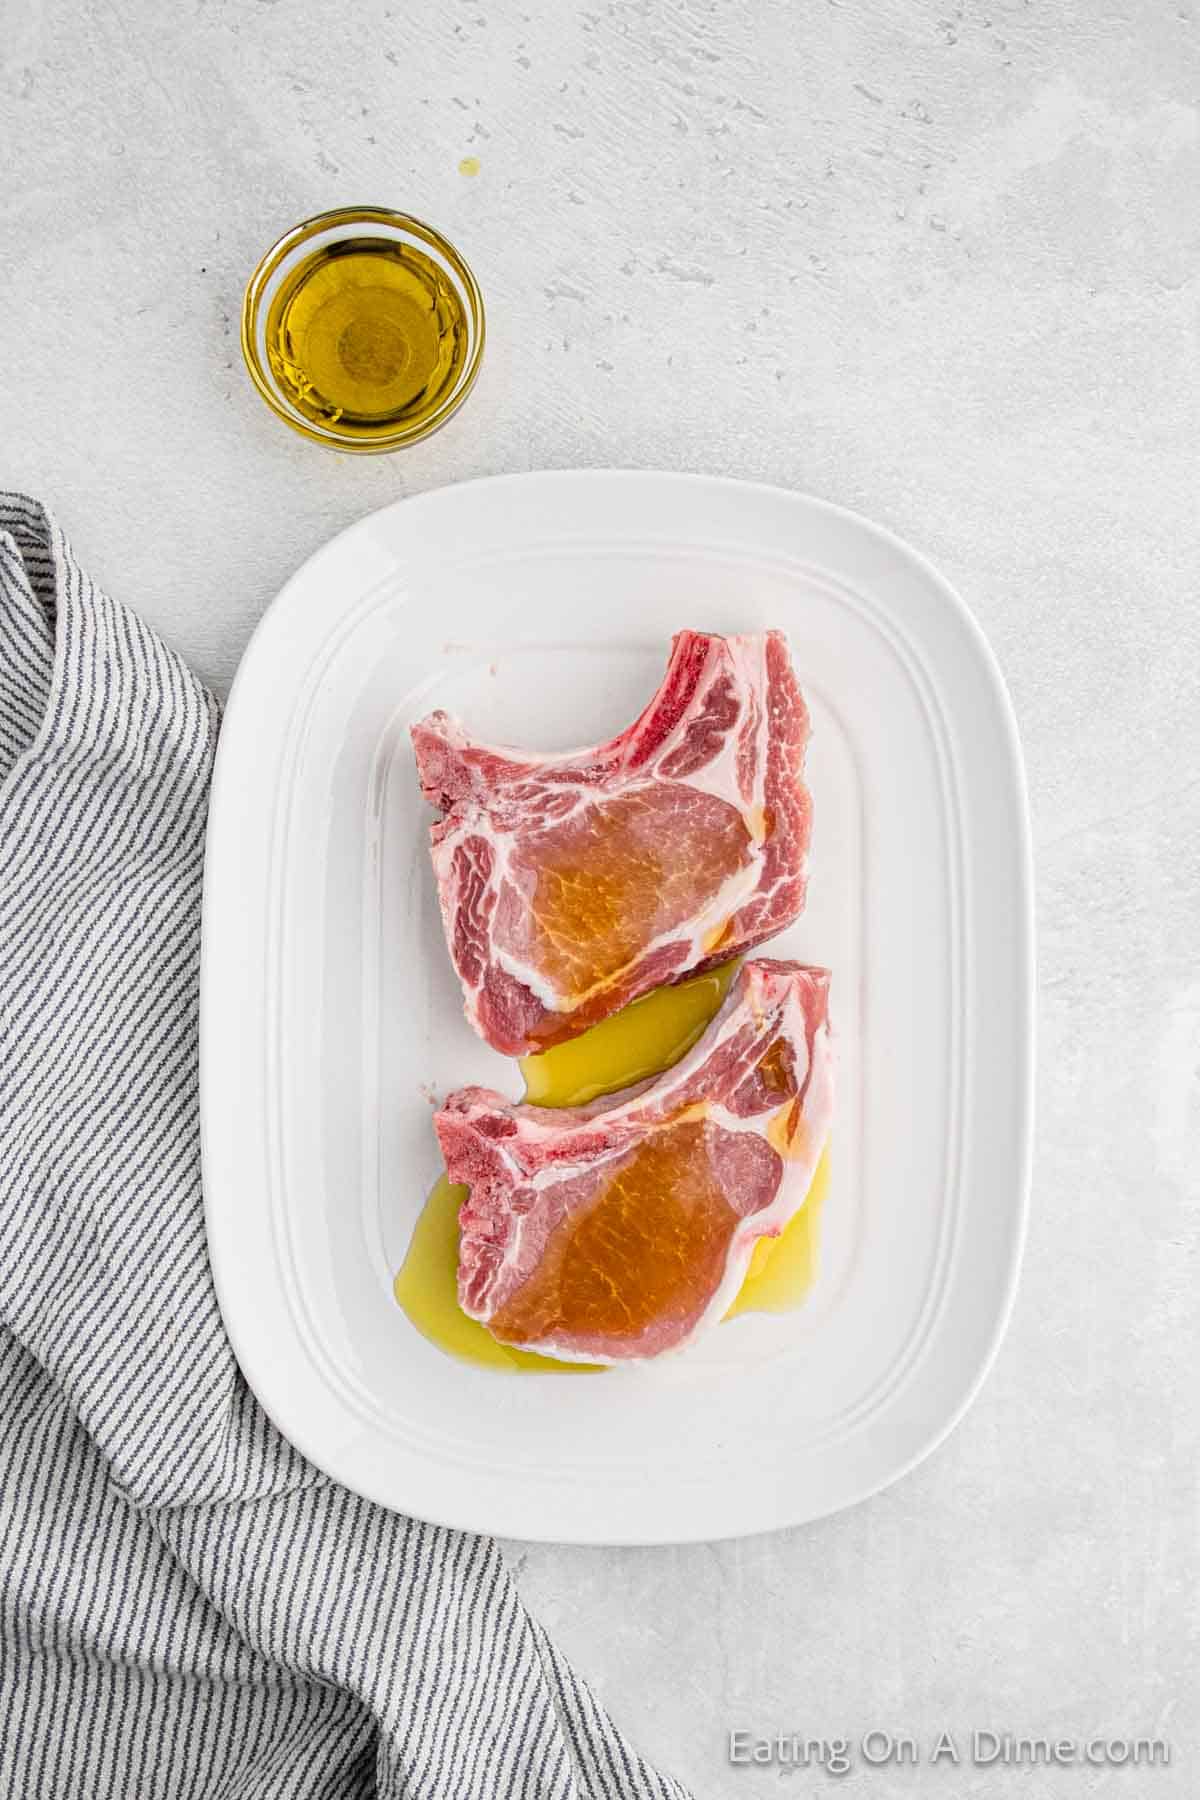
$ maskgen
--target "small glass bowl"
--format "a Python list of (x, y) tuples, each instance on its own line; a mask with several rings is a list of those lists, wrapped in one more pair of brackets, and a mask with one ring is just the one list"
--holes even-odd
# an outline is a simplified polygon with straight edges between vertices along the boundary
[[(243, 305), (241, 329), (242, 352), (252, 381), (269, 407), (292, 428), (309, 439), (347, 452), (372, 454), (390, 451), (423, 439), (441, 427), (460, 406), (476, 380), (485, 340), (485, 317), (481, 292), (471, 269), (455, 247), (431, 226), (408, 215), (383, 207), (363, 206), (331, 210), (295, 225), (266, 252), (248, 281)], [(297, 267), (329, 244), (363, 236), (412, 245), (433, 260), (457, 293), (467, 325), (467, 349), (456, 379), (432, 411), (415, 420), (400, 421), (367, 439), (340, 431), (335, 423), (325, 424), (298, 410), (270, 367), (266, 329), (272, 303), (280, 288)]]

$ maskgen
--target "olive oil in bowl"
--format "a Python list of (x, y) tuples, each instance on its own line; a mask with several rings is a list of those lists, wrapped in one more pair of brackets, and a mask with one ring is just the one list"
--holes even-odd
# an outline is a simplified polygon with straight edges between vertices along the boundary
[(387, 450), (417, 440), (443, 424), (466, 396), (477, 372), (483, 341), (483, 308), (477, 285), (464, 261), (443, 238), (418, 221), (375, 207), (325, 215), (296, 228), (270, 250), (248, 285), (243, 318), (243, 348), (251, 375), (267, 403), (296, 430), (336, 447), (358, 451)]

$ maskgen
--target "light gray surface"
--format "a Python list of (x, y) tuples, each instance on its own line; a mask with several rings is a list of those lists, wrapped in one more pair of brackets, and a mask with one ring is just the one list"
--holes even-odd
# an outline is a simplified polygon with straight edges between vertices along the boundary
[[(1200, 55), (1194, 5), (1111, 0), (877, 0), (854, 5), (678, 0), (585, 5), (212, 0), (187, 9), (140, 0), (17, 9), (4, 18), (1, 479), (47, 498), (95, 574), (223, 685), (263, 607), (297, 562), (335, 529), (394, 496), (485, 472), (593, 463), (690, 468), (770, 479), (861, 508), (926, 549), (976, 609), (1006, 668), (1025, 739), (1038, 854), (1042, 1029), (1037, 1172), (1026, 1269), (1009, 1338), (976, 1408), (941, 1452), (897, 1487), (847, 1515), (783, 1536), (673, 1553), (516, 1549), (526, 1598), (645, 1747), (710, 1797), (817, 1791), (829, 1780), (725, 1767), (724, 1730), (1002, 1729), (1059, 1736), (1163, 1731), (1176, 1747), (1169, 1771), (862, 1770), (842, 1784), (865, 1794), (1193, 1796), (1200, 1788), (1197, 1463), (1200, 831), (1200, 370), (1196, 276), (1200, 253)], [(273, 235), (315, 209), (361, 198), (404, 206), (439, 223), (473, 261), (489, 304), (489, 344), (477, 393), (440, 437), (391, 459), (343, 459), (295, 439), (261, 406), (240, 369), (236, 320), (244, 277)]]

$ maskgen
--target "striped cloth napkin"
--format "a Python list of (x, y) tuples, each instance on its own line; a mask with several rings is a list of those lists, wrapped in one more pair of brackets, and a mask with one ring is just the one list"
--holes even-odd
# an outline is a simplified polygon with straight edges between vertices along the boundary
[(373, 1795), (425, 1800), (687, 1800), (683, 1788), (643, 1763), (523, 1608), (494, 1543), (405, 1518), (363, 1501), (320, 1475), (272, 1427), (243, 1382), (221, 1324), (204, 1243), (198, 1134), (197, 983), (205, 809), (220, 713), (214, 700), (138, 618), (94, 588), (42, 506), (0, 495), (0, 1593), (0, 1792), (27, 1800), (316, 1800)]

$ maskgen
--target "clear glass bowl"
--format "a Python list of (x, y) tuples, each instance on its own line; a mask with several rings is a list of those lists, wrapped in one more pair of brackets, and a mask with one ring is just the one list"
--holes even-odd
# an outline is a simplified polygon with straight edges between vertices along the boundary
[[(327, 211), (293, 227), (267, 251), (249, 279), (243, 305), (241, 335), (242, 350), (251, 379), (270, 409), (301, 435), (334, 448), (355, 453), (378, 453), (396, 449), (424, 438), (441, 427), (459, 407), (476, 380), (484, 344), (485, 322), (482, 294), (473, 273), (459, 252), (436, 229), (408, 215), (382, 207), (360, 206)], [(441, 394), (433, 408), (416, 417), (381, 421), (367, 437), (361, 429), (352, 433), (302, 410), (273, 368), (268, 343), (268, 322), (276, 296), (298, 268), (333, 243), (365, 238), (407, 245), (430, 259), (458, 297), (467, 331), (466, 349), (451, 385)]]

